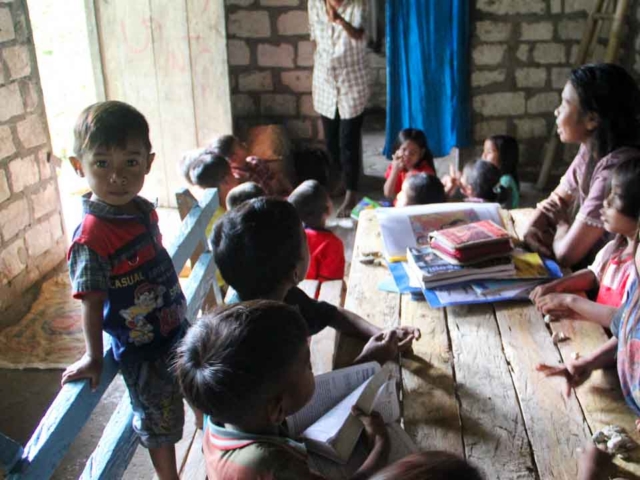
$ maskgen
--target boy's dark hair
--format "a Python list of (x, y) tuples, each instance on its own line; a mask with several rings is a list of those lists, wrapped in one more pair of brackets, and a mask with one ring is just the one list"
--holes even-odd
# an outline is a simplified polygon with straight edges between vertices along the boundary
[(640, 155), (624, 161), (617, 165), (613, 172), (611, 179), (611, 186), (615, 182), (618, 192), (619, 204), (613, 206), (622, 214), (636, 220), (640, 220), (640, 190), (637, 185), (640, 185)]
[(479, 471), (472, 465), (465, 460), (453, 454), (442, 451), (427, 451), (412, 454), (390, 465), (371, 477), (370, 480), (484, 480)]
[(184, 396), (191, 404), (218, 422), (238, 424), (255, 414), (258, 408), (286, 387), (283, 383), (289, 370), (306, 344), (308, 335), (307, 325), (298, 310), (280, 302), (260, 300), (225, 306), (201, 318), (191, 327), (178, 347), (175, 368)]
[(400, 131), (398, 135), (396, 150), (403, 143), (406, 141), (413, 141), (419, 148), (424, 150), (423, 156), (416, 165), (416, 167), (420, 165), (424, 162), (428, 165), (435, 171), (434, 158), (428, 144), (427, 138), (423, 131), (419, 129), (407, 128)]
[(307, 226), (313, 228), (324, 228), (323, 217), (328, 211), (328, 204), (330, 198), (325, 188), (317, 180), (307, 180), (303, 182), (289, 195), (288, 200), (296, 209), (303, 223)]
[(204, 188), (217, 188), (228, 176), (232, 174), (229, 164), (225, 157), (208, 147), (206, 148), (185, 154), (181, 162), (181, 170), (188, 183)]
[(242, 203), (246, 201), (266, 195), (265, 191), (261, 186), (254, 182), (245, 182), (231, 189), (227, 195), (226, 202), (227, 211), (228, 210), (234, 209)]
[(209, 148), (214, 151), (226, 158), (232, 157), (237, 142), (239, 142), (239, 139), (233, 135), (229, 134), (217, 137), (210, 145)]
[(465, 166), (463, 171), (466, 181), (473, 191), (473, 195), (478, 198), (491, 202), (497, 202), (501, 204), (506, 204), (509, 199), (509, 193), (507, 189), (500, 184), (501, 172), (496, 166), (489, 162), (481, 159), (477, 159)]
[(443, 185), (437, 176), (422, 172), (409, 175), (405, 180), (407, 187), (407, 200), (409, 205), (423, 205), (437, 203), (442, 203), (446, 202), (446, 196)]
[(498, 153), (500, 164), (500, 170), (502, 175), (511, 175), (515, 181), (518, 188), (520, 187), (518, 171), (519, 157), (519, 147), (517, 141), (514, 137), (507, 135), (494, 135), (489, 137), (489, 139), (494, 145)]
[(83, 110), (78, 119), (74, 128), (74, 153), (79, 159), (85, 153), (98, 147), (110, 148), (117, 147), (124, 150), (129, 139), (141, 140), (150, 154), (152, 147), (149, 137), (149, 127), (144, 115), (132, 106), (121, 101), (106, 101), (93, 104)]
[(270, 293), (295, 270), (302, 255), (306, 239), (302, 233), (302, 224), (294, 206), (286, 201), (274, 198), (260, 197), (243, 203), (236, 208), (227, 212), (216, 224), (212, 236), (215, 262), (226, 282), (235, 289), (242, 300), (255, 299)]

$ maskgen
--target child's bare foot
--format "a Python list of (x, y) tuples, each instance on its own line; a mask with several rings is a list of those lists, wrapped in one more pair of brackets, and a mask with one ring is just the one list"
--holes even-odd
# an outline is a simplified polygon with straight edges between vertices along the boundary
[(347, 190), (344, 201), (338, 209), (336, 213), (336, 217), (341, 218), (349, 218), (351, 211), (355, 206), (357, 202), (356, 192), (352, 190)]

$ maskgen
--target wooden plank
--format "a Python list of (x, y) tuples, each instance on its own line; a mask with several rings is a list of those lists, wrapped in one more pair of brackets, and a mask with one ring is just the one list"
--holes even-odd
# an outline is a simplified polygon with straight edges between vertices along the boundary
[[(400, 299), (398, 294), (379, 291), (377, 287), (379, 282), (390, 275), (387, 268), (381, 265), (364, 265), (358, 260), (363, 252), (382, 252), (382, 242), (380, 230), (376, 215), (373, 211), (364, 211), (359, 218), (345, 301), (345, 308), (358, 314), (373, 324), (383, 329), (399, 326)], [(334, 368), (342, 368), (351, 364), (353, 360), (361, 351), (365, 343), (345, 335), (339, 334)]]
[(196, 319), (199, 311), (211, 287), (211, 283), (216, 281), (216, 275), (217, 269), (211, 252), (203, 252), (200, 257), (186, 283), (184, 286), (184, 293), (187, 303), (187, 312), (186, 316), (189, 321), (193, 323)]
[(319, 280), (314, 280), (306, 279), (298, 284), (298, 288), (305, 292), (309, 297), (314, 299), (317, 297), (319, 285)]
[(139, 443), (138, 436), (132, 427), (133, 415), (129, 394), (125, 391), (115, 411), (105, 428), (98, 444), (88, 460), (80, 477), (83, 480), (100, 480), (121, 479)]
[(19, 461), (23, 452), (23, 447), (12, 439), (0, 433), (0, 478), (2, 478), (2, 472), (9, 472)]
[(519, 239), (522, 241), (530, 223), (531, 219), (535, 213), (535, 209), (531, 208), (525, 208), (521, 209), (517, 209), (509, 211), (513, 224), (514, 229)]
[(206, 465), (202, 448), (203, 434), (203, 430), (197, 430), (194, 436), (194, 440), (190, 449), (188, 457), (182, 469), (179, 473), (182, 480), (206, 480)]
[[(187, 461), (198, 430), (196, 417), (191, 407), (185, 402), (185, 421), (182, 440), (175, 445), (176, 461), (178, 472), (181, 473)], [(158, 475), (154, 473), (153, 480), (158, 480)]]
[[(576, 394), (592, 433), (608, 425), (618, 425), (623, 427), (636, 442), (640, 443), (640, 436), (635, 428), (635, 422), (636, 416), (626, 404), (621, 390), (616, 368), (595, 371), (586, 383), (576, 389)], [(603, 329), (596, 324), (580, 321), (564, 320), (560, 322), (552, 322), (551, 327), (553, 332), (562, 331), (571, 339), (558, 345), (564, 362), (570, 360), (573, 353), (577, 352), (583, 355), (588, 354), (606, 342), (609, 338)], [(619, 470), (618, 474), (626, 478), (640, 478), (640, 451), (632, 452), (632, 461), (624, 461), (617, 457), (613, 459)]]
[(93, 75), (92, 75), (97, 101), (106, 101), (105, 83), (100, 48), (100, 41), (99, 37), (95, 6), (95, 0), (84, 0), (85, 14), (87, 29), (87, 37)]
[[(333, 370), (333, 363), (335, 354), (337, 339), (337, 333), (335, 329), (328, 327), (317, 334), (313, 336), (310, 344), (312, 365), (315, 376)], [(317, 299), (337, 306), (341, 306), (343, 302), (344, 285), (342, 280), (336, 280), (323, 282), (320, 286), (320, 291)]]
[(404, 424), (406, 430), (421, 450), (443, 450), (463, 456), (464, 452), (458, 404), (456, 399), (454, 374), (444, 309), (432, 309), (424, 302), (413, 301), (405, 295), (402, 299), (402, 309), (401, 324), (420, 328), (422, 334), (421, 339), (413, 344), (413, 355), (407, 355), (402, 361)]
[(541, 479), (575, 479), (577, 475), (577, 448), (581, 448), (590, 437), (589, 429), (577, 399), (573, 395), (569, 400), (565, 399), (562, 392), (564, 379), (556, 378), (547, 378), (535, 370), (536, 365), (540, 363), (555, 364), (559, 362), (559, 353), (538, 313), (533, 306), (520, 303), (494, 304), (506, 359), (509, 363), (528, 434), (534, 453), (534, 460)]
[(517, 397), (502, 347), (500, 336), (492, 305), (484, 304), (447, 308), (447, 319), (454, 359), (454, 365), (463, 434), (465, 457), (483, 470), (486, 478), (497, 479), (536, 479), (531, 451)]

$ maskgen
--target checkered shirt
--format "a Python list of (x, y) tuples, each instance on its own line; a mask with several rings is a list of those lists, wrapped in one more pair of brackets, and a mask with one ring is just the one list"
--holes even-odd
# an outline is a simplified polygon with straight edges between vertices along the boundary
[[(334, 119), (337, 107), (341, 119), (355, 118), (365, 110), (369, 95), (369, 86), (366, 59), (366, 38), (358, 40), (350, 38), (343, 27), (329, 20), (324, 0), (309, 0), (308, 5), (311, 39), (316, 41), (312, 89), (314, 109), (323, 116)], [(337, 11), (346, 21), (356, 28), (364, 28), (366, 16), (366, 0), (346, 0)]]

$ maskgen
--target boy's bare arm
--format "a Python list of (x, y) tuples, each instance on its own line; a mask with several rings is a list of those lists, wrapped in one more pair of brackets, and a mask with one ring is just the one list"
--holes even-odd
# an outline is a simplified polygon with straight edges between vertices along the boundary
[(330, 323), (330, 326), (337, 330), (352, 336), (366, 340), (382, 331), (382, 330), (369, 322), (355, 313), (340, 307), (338, 307), (338, 312)]
[(96, 389), (100, 381), (103, 363), (103, 344), (102, 337), (103, 315), (103, 309), (105, 297), (105, 293), (86, 293), (82, 300), (83, 331), (85, 339), (86, 351), (82, 358), (71, 365), (63, 372), (62, 379), (62, 385), (72, 381), (87, 378), (90, 380), (92, 390)]
[(580, 292), (586, 291), (597, 286), (598, 281), (594, 272), (588, 269), (583, 269), (576, 272), (543, 285), (537, 287), (531, 292), (530, 299), (534, 302), (541, 297), (550, 293), (557, 293)]

